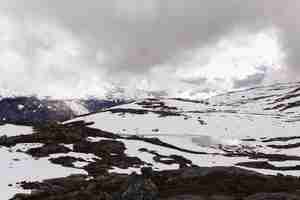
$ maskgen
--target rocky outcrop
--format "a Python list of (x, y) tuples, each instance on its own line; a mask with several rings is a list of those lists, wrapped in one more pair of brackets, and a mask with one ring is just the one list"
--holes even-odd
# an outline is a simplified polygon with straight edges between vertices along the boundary
[(300, 200), (300, 196), (292, 195), (294, 194), (282, 193), (257, 193), (259, 194), (252, 195), (244, 199), (247, 200)]
[(63, 153), (68, 153), (72, 151), (72, 150), (67, 147), (63, 146), (64, 145), (54, 144), (47, 144), (41, 147), (36, 148), (32, 148), (26, 151), (26, 153), (34, 157), (46, 157), (50, 155), (50, 154)]
[(145, 168), (143, 169), (142, 170), (143, 174), (141, 175), (132, 174), (128, 179), (126, 183), (122, 186), (120, 198), (122, 200), (158, 200), (159, 192), (158, 193), (158, 188), (155, 184), (151, 179), (152, 175), (151, 169), (149, 168)]
[(185, 169), (158, 172), (154, 172), (149, 168), (142, 168), (142, 175), (133, 174), (129, 175), (113, 174), (107, 174), (99, 175), (93, 179), (87, 179), (87, 176), (81, 175), (76, 175), (64, 178), (46, 180), (43, 182), (34, 182), (32, 183), (24, 182), (19, 185), (26, 189), (32, 189), (34, 192), (30, 195), (16, 195), (12, 200), (66, 200), (70, 199), (75, 200), (89, 199), (94, 200), (172, 200), (267, 200), (296, 200), (300, 199), (299, 193), (300, 185), (300, 180), (294, 177), (276, 176), (269, 176), (263, 175), (250, 171), (232, 167), (216, 167), (208, 168), (190, 167)]

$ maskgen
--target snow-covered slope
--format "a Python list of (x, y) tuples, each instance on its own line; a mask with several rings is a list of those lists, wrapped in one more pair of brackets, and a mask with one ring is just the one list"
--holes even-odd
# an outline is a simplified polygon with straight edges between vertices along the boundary
[[(23, 189), (19, 187), (17, 183), (24, 181), (41, 181), (46, 179), (67, 176), (71, 174), (86, 173), (84, 170), (76, 169), (72, 169), (64, 167), (58, 165), (54, 165), (46, 158), (40, 159), (36, 159), (32, 157), (21, 152), (21, 151), (25, 151), (31, 148), (35, 148), (40, 146), (43, 144), (33, 143), (28, 144), (24, 143), (9, 148), (7, 147), (1, 147), (0, 150), (1, 165), (0, 166), (0, 195), (1, 199), (5, 200), (10, 198), (17, 193), (26, 193), (31, 192)], [(1, 136), (5, 135), (9, 137), (10, 136), (25, 135), (32, 134), (33, 130), (32, 127), (26, 126), (11, 125), (7, 124), (8, 125), (0, 125), (0, 132)]]
[(266, 87), (254, 88), (216, 96), (203, 101), (195, 101), (183, 99), (146, 99), (135, 102), (114, 107), (105, 111), (75, 119), (95, 122), (93, 127), (121, 134), (131, 134), (154, 136), (164, 136), (168, 135), (177, 136), (209, 136), (216, 139), (223, 140), (231, 140), (253, 138), (291, 136), (297, 135), (300, 121), (300, 84), (279, 84)]
[[(299, 134), (300, 126), (300, 83), (289, 83), (285, 84), (276, 84), (269, 86), (252, 88), (219, 95), (203, 101), (197, 101), (174, 98), (144, 99), (132, 103), (114, 107), (102, 112), (81, 117), (68, 122), (79, 120), (95, 123), (91, 127), (115, 133), (127, 137), (134, 135), (147, 138), (155, 137), (166, 143), (185, 149), (217, 154), (219, 155), (198, 155), (165, 149), (154, 145), (149, 148), (163, 155), (177, 154), (191, 160), (195, 164), (201, 166), (226, 165), (233, 165), (246, 162), (265, 161), (274, 167), (261, 167), (255, 166), (251, 168), (265, 168), (257, 170), (273, 174), (278, 172), (295, 175), (300, 175), (300, 171), (295, 170), (297, 165), (300, 165), (299, 158), (291, 158), (290, 156), (300, 156)], [(139, 153), (138, 149), (143, 148), (148, 145), (141, 142), (135, 143), (124, 141), (129, 152)], [(291, 168), (281, 170), (278, 166), (287, 166)], [(280, 159), (274, 159), (274, 154), (279, 155)]]
[[(84, 115), (57, 125), (53, 127), (47, 126), (42, 128), (5, 124), (0, 126), (0, 143), (4, 146), (0, 148), (1, 163), (0, 198), (8, 199), (18, 192), (23, 192), (16, 183), (23, 181), (39, 181), (44, 179), (65, 176), (76, 173), (86, 174), (90, 177), (94, 177), (106, 171), (113, 173), (128, 173), (135, 172), (140, 173), (141, 167), (150, 166), (157, 171), (182, 168), (188, 166), (234, 166), (249, 169), (267, 174), (281, 174), (300, 176), (300, 103), (300, 83), (290, 83), (260, 87), (219, 95), (202, 101), (176, 98), (148, 98), (129, 103), (107, 108), (99, 112)], [(81, 111), (78, 114), (84, 114), (92, 109), (97, 107), (99, 102), (92, 100), (88, 102), (76, 101), (64, 102), (73, 110)], [(17, 107), (25, 111), (31, 108), (26, 104)], [(38, 129), (42, 133), (35, 133)]]

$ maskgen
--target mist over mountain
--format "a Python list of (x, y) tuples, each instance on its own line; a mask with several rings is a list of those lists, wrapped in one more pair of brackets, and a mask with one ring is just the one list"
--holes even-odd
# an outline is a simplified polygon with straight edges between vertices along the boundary
[(299, 134), (300, 120), (300, 23), (299, 19), (300, 1), (294, 0), (129, 0), (0, 0), (0, 199), (21, 200), (171, 200), (253, 200), (272, 199), (293, 200), (300, 199), (300, 138)]
[[(297, 0), (286, 2), (266, 0), (258, 0), (243, 2), (238, 0), (220, 1), (193, 0), (186, 2), (178, 0), (167, 0), (162, 2), (155, 0), (140, 1), (132, 0), (123, 1), (119, 0), (107, 1), (91, 0), (87, 2), (74, 2), (70, 0), (47, 0), (43, 1), (31, 0), (22, 2), (15, 0), (5, 0), (0, 3), (0, 38), (1, 46), (0, 50), (1, 88), (8, 88), (19, 93), (34, 94), (57, 97), (69, 97), (94, 95), (102, 98), (116, 85), (126, 88), (131, 93), (137, 90), (159, 91), (166, 90), (174, 96), (188, 96), (187, 92), (183, 92), (191, 89), (225, 91), (230, 90), (238, 85), (237, 80), (248, 85), (254, 85), (248, 77), (261, 73), (260, 66), (267, 67), (260, 79), (253, 79), (255, 84), (268, 83), (276, 81), (293, 81), (298, 78), (299, 67), (299, 41), (297, 40), (300, 27), (297, 20), (299, 4)], [(196, 80), (205, 80), (200, 83)]]

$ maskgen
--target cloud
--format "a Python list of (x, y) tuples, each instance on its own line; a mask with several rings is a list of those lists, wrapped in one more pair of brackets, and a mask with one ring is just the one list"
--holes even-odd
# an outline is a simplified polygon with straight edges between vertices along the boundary
[(190, 78), (181, 80), (184, 81), (184, 82), (196, 85), (200, 85), (208, 81), (209, 80), (205, 77), (198, 77), (194, 78)]
[[(44, 24), (41, 22), (30, 20), (18, 21), (20, 20), (11, 17), (0, 15), (0, 71), (1, 69), (0, 89), (4, 89), (13, 90), (14, 93), (21, 94), (33, 94), (48, 95), (57, 97), (78, 95), (79, 96), (85, 95), (85, 93), (103, 93), (104, 88), (103, 78), (101, 71), (93, 60), (90, 61), (87, 51), (81, 43), (80, 39), (76, 38), (71, 32), (53, 24), (48, 23)], [(87, 70), (83, 70), (84, 66), (88, 66)]]
[(263, 66), (256, 67), (257, 70), (258, 71), (254, 73), (246, 76), (246, 78), (240, 79), (234, 79), (233, 82), (233, 88), (244, 88), (253, 86), (258, 85), (264, 82), (267, 77), (268, 69), (268, 67), (264, 66)]
[[(271, 28), (278, 30), (281, 46), (286, 54), (286, 64), (288, 73), (292, 75), (294, 71), (298, 71), (300, 42), (297, 38), (300, 29), (297, 21), (299, 1), (291, 0), (287, 2), (268, 0), (254, 0), (250, 1), (230, 0), (223, 1), (215, 0), (191, 0), (187, 1), (177, 0), (112, 0), (108, 1), (100, 0), (79, 1), (69, 0), (28, 0), (24, 1), (14, 0), (3, 0), (0, 4), (1, 15), (0, 46), (1, 71), (5, 71), (6, 82), (2, 79), (1, 83), (14, 86), (19, 90), (25, 90), (23, 82), (27, 83), (26, 88), (31, 88), (32, 92), (47, 93), (42, 91), (50, 90), (49, 95), (65, 93), (64, 90), (69, 91), (70, 95), (77, 94), (79, 89), (82, 93), (103, 93), (112, 82), (124, 81), (120, 84), (127, 84), (133, 76), (138, 81), (146, 79), (155, 79), (160, 82), (153, 85), (165, 86), (166, 80), (156, 78), (157, 74), (151, 73), (157, 68), (164, 68), (166, 72), (175, 72), (178, 68), (184, 73), (185, 63), (201, 49), (208, 47), (212, 48), (220, 41), (236, 35), (245, 36), (258, 33)], [(21, 76), (20, 81), (12, 81), (13, 74)], [(175, 75), (164, 73), (173, 80)], [(204, 63), (194, 64), (200, 69)], [(192, 79), (183, 81), (192, 82), (199, 79)], [(178, 82), (182, 81), (180, 77)]]
[(236, 0), (221, 1), (191, 0), (187, 3), (180, 0), (167, 0), (163, 1), (153, 0), (114, 0), (110, 1), (98, 0), (91, 0), (87, 2), (67, 0), (46, 0), (42, 1), (32, 0), (22, 2), (13, 0), (9, 7), (11, 11), (20, 16), (30, 15), (34, 18), (38, 17), (42, 19), (56, 21), (73, 32), (86, 42), (90, 41), (89, 45), (91, 49), (104, 51), (108, 55), (109, 59), (105, 63), (111, 70), (140, 72), (144, 72), (153, 66), (163, 64), (172, 60), (185, 51), (217, 41), (226, 34), (239, 29), (249, 31), (264, 28), (267, 24), (266, 20), (260, 17), (262, 13), (258, 3), (246, 3)]
[(236, 88), (240, 88), (249, 87), (254, 85), (258, 85), (262, 83), (265, 77), (265, 74), (263, 73), (257, 73), (255, 74), (249, 75), (247, 78), (239, 80), (235, 80), (234, 82), (234, 86), (232, 87)]

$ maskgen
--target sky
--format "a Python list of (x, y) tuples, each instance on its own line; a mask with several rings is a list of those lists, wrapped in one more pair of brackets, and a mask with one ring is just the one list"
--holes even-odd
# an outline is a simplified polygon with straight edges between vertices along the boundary
[(300, 41), (298, 37), (300, 30), (300, 25), (297, 19), (299, 14), (300, 2), (296, 0), (277, 1), (271, 0), (253, 0), (249, 1), (233, 0), (186, 0), (92, 0), (85, 1), (77, 0), (0, 0), (0, 86), (2, 93), (12, 91), (19, 94), (35, 94), (60, 98), (67, 98), (93, 96), (104, 97), (111, 91), (119, 91), (121, 86), (128, 96), (140, 95), (143, 91), (166, 92), (171, 96), (194, 98), (200, 98), (220, 92), (247, 87), (257, 84), (266, 84), (280, 81), (284, 82), (298, 80), (300, 57)]

